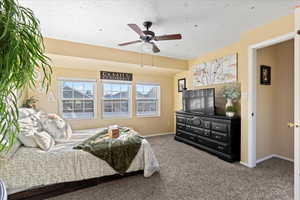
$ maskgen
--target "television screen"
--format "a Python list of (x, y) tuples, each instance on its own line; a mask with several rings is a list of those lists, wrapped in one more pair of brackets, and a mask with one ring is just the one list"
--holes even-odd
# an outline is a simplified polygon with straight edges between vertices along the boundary
[(215, 92), (214, 88), (209, 88), (209, 89), (189, 90), (185, 90), (183, 93), (183, 110), (187, 112), (195, 112), (207, 115), (214, 115), (215, 113)]

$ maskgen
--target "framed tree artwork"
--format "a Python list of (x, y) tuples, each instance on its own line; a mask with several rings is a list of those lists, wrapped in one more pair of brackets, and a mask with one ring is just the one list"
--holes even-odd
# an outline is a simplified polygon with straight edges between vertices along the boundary
[(186, 89), (186, 79), (184, 78), (180, 79), (178, 79), (178, 92), (184, 92), (182, 91)]
[(193, 65), (192, 70), (193, 79), (192, 81), (194, 87), (205, 86), (228, 83), (236, 82), (237, 81), (237, 77), (238, 55), (237, 53), (226, 56), (220, 57), (216, 59), (198, 64)]
[(260, 83), (263, 85), (271, 85), (271, 68), (270, 66), (262, 65), (261, 64), (260, 71)]

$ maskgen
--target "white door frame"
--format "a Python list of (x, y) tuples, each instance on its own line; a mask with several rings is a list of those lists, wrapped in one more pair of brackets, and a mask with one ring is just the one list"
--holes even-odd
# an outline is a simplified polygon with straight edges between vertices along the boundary
[[(295, 34), (296, 33), (292, 32), (266, 41), (265, 41), (252, 45), (248, 47), (248, 67), (249, 65), (248, 72), (248, 161), (247, 165), (252, 168), (256, 167), (256, 121), (256, 85), (257, 79), (256, 75), (257, 65), (256, 59), (257, 55), (257, 50), (266, 47), (283, 42), (288, 40), (295, 39), (295, 49), (297, 44), (296, 43)], [(295, 130), (294, 132), (295, 137), (294, 140), (294, 198), (296, 200), (300, 200), (299, 186), (299, 156), (300, 146), (296, 137), (298, 134), (297, 135)], [(299, 88), (297, 84), (299, 84), (298, 80), (300, 79), (300, 65), (295, 64), (298, 62), (299, 63), (296, 59), (297, 58), (296, 53), (296, 48), (294, 51), (294, 60), (295, 58), (294, 67), (294, 72), (295, 76), (294, 87), (295, 94), (294, 95), (294, 104), (295, 114), (294, 119), (297, 123), (299, 109), (297, 110), (299, 103), (299, 98), (297, 94), (299, 94)]]

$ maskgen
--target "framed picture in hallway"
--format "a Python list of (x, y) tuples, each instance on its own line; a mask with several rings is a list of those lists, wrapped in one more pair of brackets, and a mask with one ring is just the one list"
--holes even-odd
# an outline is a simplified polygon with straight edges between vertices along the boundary
[(186, 79), (184, 78), (180, 79), (178, 79), (178, 92), (183, 92), (184, 89), (186, 89)]
[(263, 85), (271, 85), (271, 68), (270, 66), (262, 65), (261, 64), (260, 73), (260, 81), (261, 79), (260, 83)]

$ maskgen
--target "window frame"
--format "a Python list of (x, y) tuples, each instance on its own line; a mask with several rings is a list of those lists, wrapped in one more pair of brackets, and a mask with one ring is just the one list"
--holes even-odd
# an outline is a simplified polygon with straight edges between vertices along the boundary
[[(72, 120), (93, 120), (97, 118), (97, 88), (97, 80), (95, 79), (76, 78), (70, 78), (60, 77), (56, 80), (58, 80), (58, 89), (59, 93), (58, 97), (59, 101), (59, 112), (61, 116), (63, 119)], [(64, 81), (77, 82), (89, 82), (93, 83), (93, 89), (94, 97), (93, 99), (94, 103), (93, 112), (94, 110), (94, 115), (91, 117), (78, 117), (74, 118), (70, 117), (71, 118), (65, 118), (63, 115), (63, 100), (67, 100), (64, 98), (63, 97), (63, 83)], [(77, 98), (72, 98), (75, 99)]]
[[(155, 117), (160, 117), (161, 115), (161, 87), (159, 83), (140, 82), (137, 82), (135, 85), (135, 113), (136, 117), (140, 118)], [(140, 85), (145, 85), (149, 86), (150, 85), (154, 86), (158, 86), (158, 89), (157, 98), (156, 100), (158, 101), (157, 110), (158, 108), (157, 113), (158, 114), (138, 114), (137, 110), (138, 102), (137, 104), (138, 99), (137, 94), (137, 86)], [(142, 99), (141, 97), (140, 99)]]
[[(132, 93), (133, 95), (132, 89), (132, 85), (133, 85), (132, 81), (128, 81), (110, 80), (101, 80), (100, 83), (100, 88), (99, 86), (100, 92), (100, 105), (101, 109), (100, 114), (100, 118), (104, 120), (119, 119), (131, 119), (132, 117), (132, 112), (133, 114), (132, 107), (133, 100)], [(104, 116), (104, 97), (103, 99), (104, 90), (103, 88), (105, 83), (112, 84), (125, 84), (129, 86), (128, 101), (128, 116), (120, 116), (116, 115), (114, 116)]]

